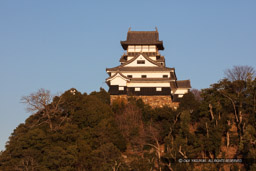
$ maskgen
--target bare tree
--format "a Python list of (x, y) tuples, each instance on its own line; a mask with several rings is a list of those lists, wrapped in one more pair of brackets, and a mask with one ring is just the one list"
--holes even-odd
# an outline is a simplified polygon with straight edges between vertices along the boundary
[(160, 171), (162, 170), (161, 165), (162, 165), (161, 158), (164, 152), (163, 146), (161, 146), (160, 141), (160, 132), (159, 134), (160, 130), (159, 132), (160, 127), (158, 125), (154, 125), (155, 127), (152, 126), (152, 123), (150, 123), (147, 128), (146, 134), (147, 132), (147, 138), (153, 143), (147, 143), (148, 146), (152, 147), (154, 151), (156, 156), (155, 156), (157, 160), (157, 166), (159, 170)]
[[(242, 142), (244, 131), (244, 129), (246, 122), (243, 121), (243, 117), (245, 116), (244, 110), (245, 106), (244, 107), (244, 102), (247, 98), (247, 94), (248, 84), (244, 83), (254, 79), (255, 79), (255, 71), (253, 67), (247, 66), (235, 66), (231, 69), (226, 70), (225, 74), (228, 80), (232, 81), (231, 83), (223, 81), (221, 84), (221, 88), (219, 88), (219, 93), (226, 98), (231, 102), (235, 117), (235, 122), (237, 126), (239, 138), (240, 138), (240, 142)], [(227, 138), (229, 138), (229, 133), (227, 133)], [(226, 145), (229, 146), (229, 144)]]
[(201, 101), (202, 99), (201, 95), (201, 91), (197, 89), (191, 89), (190, 92), (194, 94), (195, 98), (197, 101)]
[(23, 96), (21, 99), (21, 103), (23, 103), (27, 104), (26, 110), (29, 112), (35, 112), (40, 111), (46, 108), (52, 101), (52, 97), (49, 90), (46, 90), (42, 88), (35, 93), (32, 93), (28, 96)]
[(34, 171), (38, 170), (38, 165), (34, 158), (29, 156), (24, 157), (22, 160), (21, 158), (20, 165), (16, 166), (16, 169), (19, 171)]
[(231, 81), (241, 80), (246, 81), (248, 80), (246, 79), (254, 79), (255, 75), (255, 73), (256, 73), (254, 68), (250, 66), (245, 65), (243, 66), (234, 66), (232, 67), (234, 68), (225, 70), (224, 75), (225, 73), (226, 78)]
[(169, 157), (172, 159), (168, 161), (168, 164), (164, 164), (169, 168), (169, 170), (173, 171), (172, 164), (171, 160), (177, 161), (175, 160), (177, 160), (177, 154), (174, 144), (174, 140), (173, 131), (180, 117), (181, 113), (178, 113), (173, 121), (173, 123), (170, 128), (170, 130), (167, 137), (169, 138), (170, 142), (168, 143), (171, 143), (166, 146), (166, 154), (170, 156)]
[(53, 99), (53, 96), (51, 95), (49, 90), (46, 90), (42, 88), (35, 93), (32, 93), (28, 96), (23, 96), (21, 99), (21, 103), (25, 103), (27, 105), (26, 110), (29, 112), (42, 112), (42, 118), (41, 116), (35, 124), (36, 125), (38, 125), (46, 122), (48, 123), (51, 130), (53, 130), (52, 116), (53, 117), (58, 111), (59, 113), (59, 106), (61, 102), (61, 98), (58, 99), (56, 103), (52, 103)]
[[(144, 139), (145, 134), (144, 125), (142, 121), (142, 114), (138, 107), (133, 104), (127, 104), (122, 114), (117, 115), (116, 118), (118, 126), (122, 134), (127, 140), (127, 141), (131, 142), (131, 145), (137, 149), (135, 150), (142, 150), (143, 146), (145, 143), (145, 137)], [(135, 131), (138, 134), (134, 134)]]

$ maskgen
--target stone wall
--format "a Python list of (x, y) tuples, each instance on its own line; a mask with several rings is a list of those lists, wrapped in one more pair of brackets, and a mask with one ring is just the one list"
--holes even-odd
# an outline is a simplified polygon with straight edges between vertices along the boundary
[(112, 105), (114, 101), (123, 101), (127, 102), (127, 95), (110, 95), (110, 102)]
[(166, 105), (175, 109), (178, 107), (179, 103), (177, 102), (172, 102), (171, 96), (135, 96), (119, 95), (112, 95), (110, 96), (111, 104), (115, 101), (117, 100), (120, 101), (128, 101), (126, 100), (130, 97), (140, 98), (142, 99), (144, 103), (148, 104), (154, 108), (157, 107), (162, 107)]

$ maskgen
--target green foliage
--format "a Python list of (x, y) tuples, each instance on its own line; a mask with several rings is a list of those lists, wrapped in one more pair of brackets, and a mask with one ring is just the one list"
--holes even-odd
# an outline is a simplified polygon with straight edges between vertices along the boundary
[(98, 92), (95, 91), (90, 94), (91, 96), (95, 96), (104, 103), (108, 104), (109, 106), (110, 102), (110, 97), (109, 93), (104, 90), (106, 89), (100, 88), (100, 91)]
[(99, 93), (95, 92), (90, 95), (82, 94), (76, 90), (74, 94), (69, 90), (64, 93), (59, 97), (55, 97), (52, 103), (56, 103), (61, 100), (59, 106), (61, 113), (56, 113), (52, 120), (55, 129), (50, 130), (46, 122), (42, 121), (40, 112), (38, 112), (28, 118), (25, 123), (18, 126), (11, 135), (5, 151), (1, 154), (0, 161), (0, 170), (16, 170), (20, 169), (25, 170), (79, 170), (111, 170), (114, 166), (116, 161), (120, 163), (121, 151), (126, 150), (126, 143), (119, 130), (115, 121), (113, 113), (107, 101), (107, 93), (102, 88)]
[[(28, 117), (25, 123), (18, 126), (11, 135), (6, 145), (6, 149), (0, 153), (0, 170), (32, 170), (36, 171), (61, 170), (67, 171), (78, 170), (176, 170), (223, 170), (225, 165), (208, 163), (204, 164), (197, 163), (193, 164), (178, 163), (178, 159), (215, 158), (237, 158), (241, 157), (247, 162), (241, 165), (231, 164), (230, 170), (255, 170), (256, 150), (256, 80), (250, 79), (246, 80), (236, 80), (232, 81), (224, 79), (201, 91), (201, 96), (196, 98), (192, 92), (184, 95), (177, 110), (165, 106), (161, 108), (152, 108), (140, 99), (131, 98), (126, 101), (120, 99), (110, 104), (110, 96), (102, 87), (99, 92), (93, 92), (89, 95), (81, 93), (74, 89), (68, 90), (60, 96), (54, 97), (51, 104), (47, 105), (48, 111), (55, 111), (50, 113), (51, 119), (45, 117), (44, 109), (39, 111)], [(50, 120), (53, 128), (49, 127)], [(233, 155), (229, 150), (234, 150)], [(57, 110), (53, 109), (58, 106)]]

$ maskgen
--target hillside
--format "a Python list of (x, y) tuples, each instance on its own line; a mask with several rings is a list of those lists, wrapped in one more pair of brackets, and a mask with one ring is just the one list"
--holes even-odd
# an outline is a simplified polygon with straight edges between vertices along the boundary
[[(27, 109), (33, 113), (26, 121), (18, 126), (13, 132), (6, 145), (6, 150), (0, 153), (0, 169), (5, 171), (22, 170), (44, 171), (51, 170), (77, 170), (81, 171), (92, 170), (166, 170), (256, 170), (256, 79), (234, 80), (223, 79), (209, 88), (198, 91), (194, 90), (184, 96), (178, 109), (174, 110), (168, 107), (158, 108), (152, 108), (141, 101), (130, 97), (128, 102), (118, 100), (111, 105), (109, 95), (104, 89), (90, 94), (82, 94), (75, 89), (71, 89), (59, 96), (51, 97), (50, 92), (40, 88), (38, 92), (22, 98), (23, 102), (27, 104)], [(191, 162), (192, 159), (238, 159), (242, 159), (239, 163), (215, 162), (209, 163)]]

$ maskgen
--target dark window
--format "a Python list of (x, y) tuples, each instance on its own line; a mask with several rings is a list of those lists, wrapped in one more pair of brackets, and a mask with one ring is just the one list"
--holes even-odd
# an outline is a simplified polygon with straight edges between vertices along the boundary
[(168, 78), (168, 75), (163, 75), (163, 78)]
[(132, 78), (132, 75), (127, 75), (128, 78)]
[(141, 75), (141, 78), (147, 78), (147, 75)]
[(145, 60), (137, 60), (137, 64), (145, 64)]

